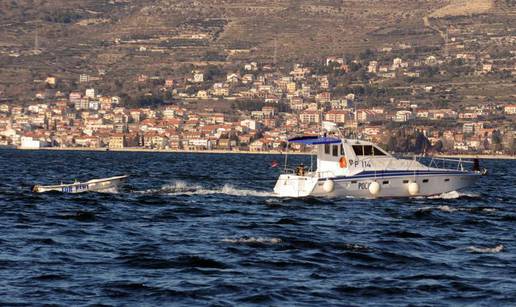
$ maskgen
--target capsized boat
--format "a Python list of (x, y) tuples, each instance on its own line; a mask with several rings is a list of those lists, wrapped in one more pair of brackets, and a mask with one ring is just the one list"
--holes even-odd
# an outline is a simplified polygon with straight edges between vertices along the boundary
[[(316, 146), (317, 161), (316, 170), (301, 165), (294, 169), (288, 169), (286, 160), (284, 171), (277, 180), (274, 191), (277, 195), (284, 197), (298, 197), (315, 196), (372, 198), (391, 197), (409, 197), (439, 195), (443, 193), (460, 190), (474, 184), (486, 171), (479, 168), (478, 163), (474, 163), (472, 170), (466, 170), (463, 164), (472, 162), (460, 160), (444, 159), (432, 159), (428, 165), (416, 160), (401, 159), (394, 157), (376, 145), (368, 141), (324, 136), (307, 136), (290, 139), (288, 143), (298, 143), (306, 145)], [(449, 167), (450, 162), (456, 167)]]
[(98, 179), (94, 179), (84, 182), (76, 182), (68, 184), (50, 185), (46, 186), (42, 185), (35, 185), (31, 190), (36, 193), (41, 193), (53, 191), (61, 192), (66, 193), (72, 193), (97, 192), (101, 192), (114, 189), (116, 188), (130, 176), (124, 175), (122, 176), (118, 176), (107, 178)]

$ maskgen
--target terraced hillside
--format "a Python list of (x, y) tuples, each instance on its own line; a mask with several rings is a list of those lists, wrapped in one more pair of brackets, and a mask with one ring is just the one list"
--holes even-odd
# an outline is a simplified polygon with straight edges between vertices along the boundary
[(271, 62), (275, 54), (278, 61), (302, 61), (329, 55), (340, 55), (397, 43), (409, 44), (413, 46), (437, 46), (443, 43), (439, 33), (423, 23), (423, 18), (451, 3), (446, 0), (213, 0), (208, 1), (192, 0), (23, 0), (11, 1), (0, 1), (0, 96), (18, 96), (30, 90), (33, 80), (52, 74), (63, 80), (77, 80), (79, 73), (96, 74), (100, 69), (113, 77), (132, 78), (139, 73), (155, 73), (161, 70), (173, 69), (185, 63), (203, 64), (209, 62), (221, 63), (254, 59)]
[(450, 4), (437, 10), (430, 15), (430, 17), (436, 18), (452, 16), (465, 16), (485, 13), (494, 8), (494, 0), (453, 0)]

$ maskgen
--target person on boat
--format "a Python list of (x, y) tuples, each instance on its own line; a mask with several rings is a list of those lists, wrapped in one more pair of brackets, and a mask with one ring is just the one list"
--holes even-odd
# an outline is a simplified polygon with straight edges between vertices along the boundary
[(474, 158), (473, 161), (473, 165), (472, 170), (475, 171), (480, 171), (480, 163), (478, 158)]
[(305, 167), (303, 163), (302, 163), (297, 167), (296, 168), (296, 175), (300, 176), (304, 176), (305, 174)]

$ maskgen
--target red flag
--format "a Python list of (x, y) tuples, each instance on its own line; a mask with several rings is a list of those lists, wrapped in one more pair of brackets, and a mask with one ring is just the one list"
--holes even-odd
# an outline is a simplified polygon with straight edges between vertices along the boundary
[(279, 163), (277, 161), (273, 160), (271, 163), (271, 168), (275, 168), (279, 166)]

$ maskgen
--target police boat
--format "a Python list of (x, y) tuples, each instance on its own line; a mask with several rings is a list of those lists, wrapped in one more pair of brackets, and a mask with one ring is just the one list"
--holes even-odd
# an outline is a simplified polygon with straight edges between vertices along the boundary
[(75, 181), (74, 183), (54, 185), (37, 185), (33, 186), (32, 191), (35, 193), (43, 193), (53, 191), (65, 193), (72, 193), (72, 194), (88, 192), (104, 192), (116, 189), (119, 185), (125, 181), (129, 177), (127, 174), (122, 176), (118, 176), (107, 178), (97, 179), (93, 179), (85, 182), (81, 182)]
[[(425, 164), (415, 159), (401, 159), (393, 156), (369, 141), (328, 136), (306, 136), (289, 139), (288, 143), (297, 143), (316, 147), (316, 165), (309, 168), (301, 165), (293, 169), (288, 168), (288, 154), (286, 155), (284, 172), (279, 176), (273, 191), (280, 197), (301, 197), (314, 196), (372, 198), (430, 196), (463, 189), (472, 185), (487, 171), (479, 168), (478, 160), (473, 162), (464, 160), (444, 159), (433, 158)], [(471, 171), (464, 168), (465, 163), (473, 163)]]

